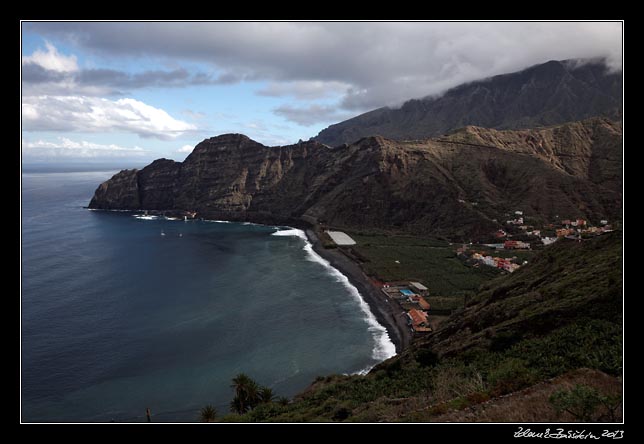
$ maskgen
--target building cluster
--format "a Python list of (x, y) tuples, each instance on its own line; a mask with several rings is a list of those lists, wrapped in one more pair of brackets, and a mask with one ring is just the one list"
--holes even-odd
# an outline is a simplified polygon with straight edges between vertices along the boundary
[(498, 257), (494, 257), (489, 255), (484, 255), (475, 251), (470, 257), (470, 258), (483, 264), (489, 266), (497, 268), (502, 269), (511, 273), (517, 270), (521, 266), (514, 262), (517, 258), (510, 258), (512, 259)]
[(413, 332), (420, 334), (431, 332), (432, 330), (428, 320), (428, 313), (430, 309), (430, 305), (425, 298), (428, 296), (428, 288), (419, 282), (407, 282), (409, 283), (385, 284), (382, 287), (382, 291), (389, 297), (397, 301), (403, 309), (407, 311), (408, 324)]
[(594, 226), (590, 226), (585, 219), (570, 220), (566, 219), (561, 221), (561, 227), (555, 230), (557, 238), (576, 236), (579, 236), (583, 234), (590, 235), (596, 235), (611, 231), (611, 226), (609, 225), (607, 220), (600, 220), (600, 227)]
[(513, 249), (528, 249), (530, 248), (530, 244), (522, 241), (510, 240), (506, 240), (503, 245), (504, 249), (508, 250)]
[[(523, 211), (515, 211), (513, 215), (517, 216), (515, 219), (507, 220), (506, 224), (511, 231), (518, 229), (524, 232), (529, 236), (533, 236), (539, 239), (544, 245), (548, 245), (563, 237), (571, 237), (584, 235), (596, 235), (612, 230), (607, 220), (600, 220), (600, 226), (592, 226), (584, 219), (566, 219), (557, 224), (549, 224), (543, 228), (554, 232), (555, 236), (542, 236), (542, 229), (536, 229), (524, 223)], [(529, 244), (525, 242), (516, 241), (509, 241), (505, 240), (504, 249), (511, 249), (515, 248), (520, 249), (525, 248), (529, 248)], [(502, 240), (513, 236), (504, 230), (500, 229), (493, 234), (496, 239)], [(500, 246), (495, 246), (495, 248), (500, 248)]]

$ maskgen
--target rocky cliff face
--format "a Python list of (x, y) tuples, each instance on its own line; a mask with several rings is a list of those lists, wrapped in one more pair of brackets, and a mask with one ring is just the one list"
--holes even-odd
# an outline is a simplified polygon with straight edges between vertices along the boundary
[(512, 210), (521, 209), (528, 214), (545, 217), (586, 217), (593, 221), (603, 218), (615, 219), (621, 212), (621, 126), (606, 119), (591, 120), (536, 130), (502, 131), (468, 127), (440, 139), (398, 142), (379, 137), (364, 138), (354, 144), (331, 148), (314, 141), (281, 147), (266, 147), (240, 134), (223, 135), (202, 141), (183, 163), (161, 159), (140, 170), (125, 170), (99, 186), (90, 204), (91, 208), (118, 209), (175, 210), (197, 212), (199, 217), (272, 223), (321, 222), (341, 228), (431, 234), (463, 239), (492, 231), (499, 226), (493, 220)]
[(438, 136), (456, 128), (472, 125), (501, 129), (529, 128), (580, 120), (595, 116), (620, 117), (622, 107), (622, 73), (612, 73), (599, 61), (587, 61), (583, 64), (570, 61), (551, 61), (516, 73), (501, 75), (459, 86), (448, 91), (442, 97), (410, 100), (400, 108), (381, 108), (331, 126), (320, 132), (315, 140), (333, 146), (353, 142), (364, 136), (379, 135), (396, 140), (419, 139)]

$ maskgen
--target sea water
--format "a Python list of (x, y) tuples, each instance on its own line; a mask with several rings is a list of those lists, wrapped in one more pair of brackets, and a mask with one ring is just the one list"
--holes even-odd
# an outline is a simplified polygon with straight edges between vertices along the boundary
[(21, 415), (23, 422), (144, 422), (146, 408), (150, 408), (153, 422), (197, 421), (199, 410), (208, 403), (216, 407), (220, 415), (228, 413), (233, 393), (230, 380), (241, 371), (279, 395), (290, 397), (307, 387), (318, 375), (360, 373), (395, 353), (393, 345), (349, 280), (314, 252), (301, 231), (288, 228), (217, 221), (186, 221), (147, 216), (143, 213), (92, 211), (85, 208), (98, 184), (112, 176), (116, 171), (24, 173), (22, 177), (21, 326)]

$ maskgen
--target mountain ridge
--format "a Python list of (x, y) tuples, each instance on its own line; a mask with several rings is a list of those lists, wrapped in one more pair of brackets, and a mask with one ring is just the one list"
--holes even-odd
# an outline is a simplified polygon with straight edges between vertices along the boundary
[(621, 218), (621, 125), (608, 119), (594, 119), (535, 130), (505, 131), (468, 127), (437, 139), (398, 142), (378, 136), (364, 138), (353, 144), (331, 148), (314, 141), (279, 147), (267, 147), (240, 134), (229, 134), (203, 140), (182, 163), (160, 158), (141, 170), (125, 170), (99, 186), (89, 208), (196, 212), (198, 217), (277, 224), (320, 223), (347, 229), (427, 233), (459, 240), (492, 232), (500, 226), (494, 219), (519, 207), (538, 217), (585, 217), (592, 220)]
[(328, 127), (311, 139), (332, 146), (353, 142), (364, 136), (379, 135), (396, 140), (418, 139), (438, 136), (460, 127), (471, 125), (500, 129), (519, 129), (546, 126), (600, 116), (616, 119), (621, 118), (622, 96), (622, 83), (621, 72), (611, 72), (600, 59), (578, 61), (572, 60), (558, 61), (554, 60), (513, 73), (499, 75), (459, 85), (446, 91), (443, 95), (408, 100), (398, 108), (382, 107)]

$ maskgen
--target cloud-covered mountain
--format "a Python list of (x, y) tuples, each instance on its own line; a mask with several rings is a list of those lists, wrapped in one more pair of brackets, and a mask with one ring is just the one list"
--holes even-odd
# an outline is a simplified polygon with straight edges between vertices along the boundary
[(451, 89), (441, 96), (407, 101), (399, 108), (383, 107), (326, 128), (317, 135), (313, 140), (332, 146), (353, 142), (363, 137), (378, 135), (397, 140), (423, 139), (444, 134), (454, 129), (469, 125), (500, 129), (515, 129), (551, 125), (598, 116), (617, 118), (621, 117), (622, 101), (622, 72), (611, 72), (600, 59), (581, 61), (552, 61), (520, 71), (462, 85)]

